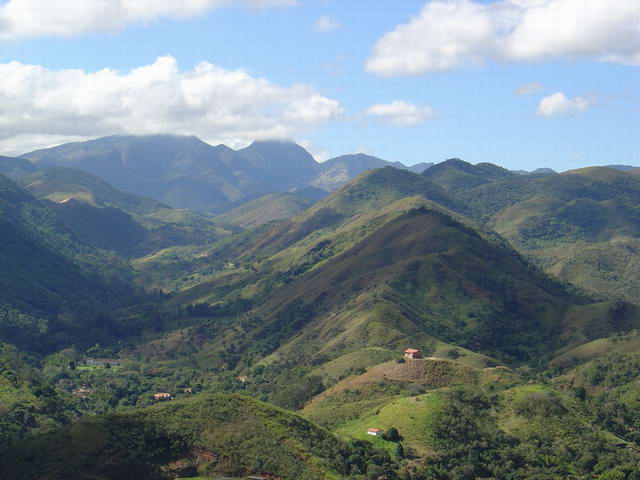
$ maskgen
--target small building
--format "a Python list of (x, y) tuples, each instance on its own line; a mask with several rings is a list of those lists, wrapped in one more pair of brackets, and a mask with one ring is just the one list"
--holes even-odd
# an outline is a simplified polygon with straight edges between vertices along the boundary
[(109, 365), (111, 367), (119, 366), (121, 362), (117, 359), (105, 358), (84, 358), (84, 365), (95, 366), (105, 366)]
[(384, 432), (382, 429), (376, 428), (369, 428), (367, 431), (368, 436), (369, 435), (376, 436), (382, 436)]
[(84, 386), (83, 386), (76, 389), (72, 392), (73, 394), (82, 397), (80, 398), (85, 398), (90, 395), (94, 393), (94, 390), (88, 387)]
[(172, 397), (170, 393), (162, 392), (157, 392), (159, 393), (155, 393), (153, 396), (156, 401), (166, 401), (171, 400)]
[(188, 394), (193, 394), (193, 389), (190, 387), (186, 387), (188, 388), (183, 388), (183, 393)]
[(422, 354), (420, 350), (411, 348), (409, 348), (404, 351), (404, 357), (408, 359), (420, 359), (422, 358)]
[(246, 383), (249, 379), (249, 377), (245, 376), (238, 376), (237, 379), (239, 381), (242, 383)]

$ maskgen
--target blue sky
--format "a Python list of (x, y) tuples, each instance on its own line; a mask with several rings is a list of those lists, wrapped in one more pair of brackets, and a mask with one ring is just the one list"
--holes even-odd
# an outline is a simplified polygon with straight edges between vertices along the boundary
[[(591, 18), (575, 6), (576, 0), (425, 1), (421, 0), (266, 0), (280, 5), (254, 6), (231, 0), (231, 6), (217, 8), (216, 0), (191, 0), (196, 13), (185, 18), (173, 10), (169, 13), (102, 21), (93, 11), (75, 12), (70, 16), (48, 18), (37, 8), (39, 0), (0, 1), (0, 8), (18, 26), (10, 27), (0, 11), (0, 98), (10, 105), (0, 115), (0, 154), (14, 154), (38, 147), (114, 133), (190, 133), (212, 142), (240, 146), (253, 138), (288, 137), (302, 143), (321, 159), (358, 151), (409, 164), (459, 157), (473, 163), (490, 162), (514, 169), (549, 167), (560, 170), (600, 164), (640, 164), (640, 72), (637, 63), (640, 40), (634, 40), (638, 21), (636, 3), (620, 0), (621, 10), (602, 20), (595, 1)], [(175, 61), (173, 74), (170, 63), (136, 81), (130, 71), (169, 56)], [(103, 85), (118, 84), (106, 97), (86, 86), (99, 83), (91, 75), (105, 68), (112, 72)], [(563, 14), (560, 33), (539, 29), (537, 17)], [(186, 95), (179, 83), (195, 76), (201, 80), (188, 90), (208, 101), (185, 102), (172, 97)], [(194, 70), (203, 61), (216, 67), (205, 75)], [(49, 25), (73, 21), (63, 35)], [(44, 17), (36, 21), (15, 18), (35, 12)], [(529, 84), (533, 93), (517, 96), (516, 89)], [(25, 7), (16, 14), (5, 10), (10, 3)], [(73, 2), (59, 0), (59, 8), (73, 9)], [(230, 77), (239, 69), (246, 73), (241, 81)], [(86, 0), (90, 2), (126, 2), (131, 0)], [(319, 31), (317, 23), (324, 16), (325, 31)], [(172, 98), (171, 109), (157, 106)], [(220, 90), (241, 93), (219, 94)]]

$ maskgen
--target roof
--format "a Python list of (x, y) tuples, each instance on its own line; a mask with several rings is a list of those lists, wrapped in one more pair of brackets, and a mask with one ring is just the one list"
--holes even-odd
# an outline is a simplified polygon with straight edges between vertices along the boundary
[(416, 349), (409, 348), (404, 351), (404, 353), (419, 353), (420, 351)]
[(384, 430), (377, 428), (370, 428), (369, 427), (368, 432), (381, 432)]
[(160, 397), (164, 397), (171, 396), (171, 394), (170, 393), (162, 392), (159, 392), (154, 394), (154, 396)]

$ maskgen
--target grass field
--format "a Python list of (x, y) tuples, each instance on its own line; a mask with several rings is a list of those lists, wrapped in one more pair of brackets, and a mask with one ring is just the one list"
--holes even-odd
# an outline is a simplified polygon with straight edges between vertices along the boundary
[(412, 397), (397, 398), (357, 420), (340, 427), (337, 431), (338, 434), (347, 438), (354, 438), (369, 441), (375, 445), (386, 449), (393, 453), (395, 452), (396, 444), (367, 434), (367, 428), (380, 428), (384, 430), (394, 427), (398, 430), (402, 438), (401, 442), (404, 446), (414, 449), (416, 453), (423, 454), (429, 451), (429, 421), (432, 415), (437, 412), (442, 405), (442, 397), (436, 392)]

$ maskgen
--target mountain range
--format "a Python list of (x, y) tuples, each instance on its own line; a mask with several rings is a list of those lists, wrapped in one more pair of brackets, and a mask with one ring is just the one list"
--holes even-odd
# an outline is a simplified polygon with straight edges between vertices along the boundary
[[(270, 141), (255, 142), (245, 148), (235, 151), (223, 145), (211, 146), (194, 137), (180, 137), (164, 135), (142, 137), (112, 136), (86, 142), (72, 143), (24, 154), (20, 158), (30, 160), (38, 167), (57, 166), (72, 167), (97, 175), (116, 187), (135, 194), (156, 199), (177, 208), (185, 208), (216, 213), (231, 209), (234, 203), (274, 192), (290, 192), (312, 186), (331, 192), (365, 170), (389, 165), (401, 168), (408, 168), (398, 162), (390, 162), (362, 154), (339, 157), (320, 164), (304, 149), (295, 143)], [(430, 164), (420, 164), (410, 169), (421, 170)]]
[[(458, 158), (410, 169), (361, 154), (344, 156), (318, 164), (300, 145), (259, 141), (242, 150), (210, 146), (192, 137), (112, 137), (35, 152), (18, 159), (0, 159), (0, 206), (0, 474), (11, 478), (84, 479), (257, 477), (319, 480), (505, 478), (528, 480), (541, 478), (632, 479), (640, 469), (638, 398), (640, 306), (639, 290), (640, 178), (633, 167), (593, 167), (565, 172), (515, 172), (487, 163), (473, 165)], [(404, 358), (406, 348), (418, 349), (422, 358)], [(367, 433), (374, 426), (385, 434), (379, 437)]]

